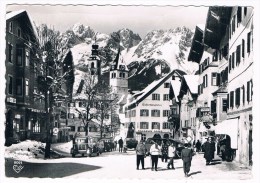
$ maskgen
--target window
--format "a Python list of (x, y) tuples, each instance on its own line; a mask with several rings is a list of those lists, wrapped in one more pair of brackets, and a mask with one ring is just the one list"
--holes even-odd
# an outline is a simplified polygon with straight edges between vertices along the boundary
[(69, 119), (73, 119), (74, 118), (74, 114), (72, 113), (68, 113), (68, 117)]
[(37, 121), (33, 123), (33, 128), (32, 129), (34, 133), (39, 133), (40, 131), (40, 125), (38, 121)]
[(245, 103), (245, 89), (244, 84), (241, 88), (242, 92), (242, 100), (244, 106)]
[(238, 7), (237, 14), (237, 27), (239, 26), (239, 22), (240, 24), (242, 20), (242, 8), (240, 7)]
[(247, 100), (248, 102), (252, 101), (252, 93), (253, 95), (252, 88), (252, 81), (248, 81), (247, 84)]
[(29, 94), (29, 80), (27, 78), (25, 81), (25, 95), (28, 96)]
[(16, 62), (18, 66), (22, 66), (23, 60), (23, 49), (21, 48), (17, 48), (17, 62)]
[(232, 56), (230, 56), (229, 59), (229, 64), (228, 69), (229, 67), (229, 74), (232, 67)]
[(238, 44), (236, 51), (236, 65), (237, 67), (240, 63), (240, 58), (241, 60), (240, 56), (241, 57), (240, 51), (241, 52), (240, 48), (241, 50), (241, 46), (239, 45)]
[(91, 62), (91, 68), (94, 68), (95, 66), (94, 62)]
[(119, 74), (120, 79), (121, 78), (125, 78), (125, 73), (121, 72)]
[(215, 51), (213, 54), (213, 61), (218, 61), (218, 51)]
[(164, 88), (170, 88), (170, 83), (166, 82), (168, 83), (164, 83)]
[(169, 101), (169, 94), (164, 94), (163, 97), (164, 102), (165, 101)]
[(16, 94), (18, 95), (22, 95), (23, 93), (22, 94), (23, 83), (22, 85), (23, 80), (21, 78), (17, 78), (16, 81)]
[(242, 57), (245, 58), (245, 41), (246, 40), (242, 39)]
[(70, 131), (75, 132), (75, 126), (68, 126), (70, 129)]
[(177, 113), (177, 108), (173, 108), (171, 109), (172, 113), (172, 114), (176, 115)]
[(240, 88), (237, 88), (235, 91), (235, 104), (237, 107), (240, 106)]
[(207, 73), (204, 77), (203, 75), (203, 83), (205, 89), (208, 85), (208, 82)]
[(170, 129), (170, 123), (168, 122), (164, 122), (163, 125), (163, 129)]
[(152, 94), (152, 100), (160, 100), (160, 94)]
[(168, 117), (170, 114), (170, 110), (163, 110), (163, 117)]
[(147, 122), (140, 122), (140, 129), (148, 129), (149, 125), (149, 123)]
[(17, 36), (20, 37), (21, 37), (21, 29), (19, 28), (17, 28)]
[(214, 100), (212, 101), (211, 102), (211, 113), (215, 113), (216, 111), (216, 101)]
[(227, 99), (222, 99), (222, 112), (227, 112)]
[(158, 122), (152, 122), (152, 129), (160, 129), (160, 123)]
[(13, 94), (13, 77), (12, 76), (8, 76), (8, 94)]
[(84, 132), (84, 127), (83, 126), (79, 126), (78, 128), (78, 132)]
[(212, 81), (211, 82), (212, 86), (217, 86), (217, 73), (212, 73)]
[(13, 33), (13, 22), (9, 22), (9, 32), (12, 33)]
[(10, 44), (8, 44), (8, 61), (11, 63), (13, 63), (13, 46)]
[(149, 110), (145, 109), (141, 109), (140, 112), (140, 116), (149, 116)]
[(151, 112), (151, 116), (154, 117), (160, 117), (160, 110), (152, 110)]
[(232, 33), (235, 32), (235, 25), (236, 15), (234, 15), (232, 21)]
[(26, 50), (25, 53), (25, 65), (28, 66), (31, 64), (29, 63), (30, 61), (30, 54), (29, 50)]
[(232, 67), (234, 70), (235, 64), (235, 52), (233, 52), (232, 55)]
[(233, 109), (234, 103), (234, 91), (231, 91), (230, 94), (230, 107), (232, 107)]
[(131, 112), (131, 116), (134, 117), (136, 116), (136, 110), (132, 110)]
[(248, 15), (247, 14), (247, 7), (244, 7), (244, 16)]
[(250, 53), (251, 49), (251, 33), (250, 31), (247, 35), (247, 53)]

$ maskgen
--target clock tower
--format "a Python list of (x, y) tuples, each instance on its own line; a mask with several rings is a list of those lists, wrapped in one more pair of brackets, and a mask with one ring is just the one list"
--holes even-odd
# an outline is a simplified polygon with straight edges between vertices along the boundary
[(88, 64), (89, 70), (91, 75), (95, 75), (99, 76), (101, 73), (101, 61), (99, 55), (99, 49), (98, 51), (99, 46), (97, 44), (93, 44), (92, 46), (91, 55), (89, 59), (88, 60)]
[(118, 94), (120, 99), (123, 95), (126, 96), (127, 96), (128, 92), (128, 70), (127, 66), (124, 61), (121, 54), (120, 53), (120, 49), (119, 47), (117, 55), (115, 59), (112, 63), (110, 67), (110, 85), (112, 89), (113, 93)]

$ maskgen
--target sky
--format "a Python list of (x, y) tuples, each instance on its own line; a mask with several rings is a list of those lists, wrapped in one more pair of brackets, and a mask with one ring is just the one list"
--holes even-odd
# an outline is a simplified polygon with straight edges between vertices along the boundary
[(146, 6), (142, 5), (138, 6), (128, 6), (96, 5), (79, 5), (75, 6), (69, 5), (7, 5), (6, 11), (12, 11), (24, 9), (27, 10), (33, 20), (38, 24), (44, 23), (53, 27), (57, 30), (63, 32), (73, 27), (74, 24), (79, 23), (89, 26), (96, 32), (109, 34), (123, 28), (127, 28), (143, 37), (149, 32), (153, 30), (163, 29), (167, 29), (185, 26), (193, 30), (197, 24), (205, 24), (208, 8), (207, 6)]

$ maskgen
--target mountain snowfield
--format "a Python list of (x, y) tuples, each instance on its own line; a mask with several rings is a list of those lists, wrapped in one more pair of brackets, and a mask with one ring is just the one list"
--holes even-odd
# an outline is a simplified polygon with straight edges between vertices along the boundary
[(128, 29), (122, 29), (109, 35), (102, 33), (95, 33), (95, 31), (88, 26), (86, 26), (79, 23), (74, 25), (72, 29), (62, 34), (62, 42), (66, 42), (71, 45), (71, 49), (75, 68), (86, 67), (87, 65), (88, 59), (91, 53), (91, 47), (93, 43), (98, 44), (100, 49), (100, 57), (102, 61), (102, 71), (107, 73), (108, 69), (109, 63), (113, 61), (120, 46), (121, 55), (124, 61), (129, 66), (129, 79), (135, 80), (138, 76), (140, 82), (153, 73), (157, 76), (155, 77), (145, 85), (151, 84), (152, 80), (156, 80), (160, 78), (171, 70), (178, 69), (190, 74), (194, 74), (198, 69), (198, 64), (187, 60), (194, 32), (185, 27), (166, 30), (154, 30), (149, 33), (142, 40), (139, 35), (134, 33)]

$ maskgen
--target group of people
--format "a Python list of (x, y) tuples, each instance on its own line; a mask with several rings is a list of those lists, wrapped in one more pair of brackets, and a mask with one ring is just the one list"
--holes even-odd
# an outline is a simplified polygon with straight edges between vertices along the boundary
[[(170, 169), (175, 169), (174, 164), (174, 159), (176, 148), (173, 143), (169, 143), (168, 141), (164, 141), (161, 147), (157, 142), (154, 142), (152, 146), (151, 145), (149, 153), (151, 156), (151, 163), (152, 167), (151, 170), (153, 171), (157, 171), (158, 169), (158, 165), (159, 155), (161, 158), (162, 162), (166, 162), (167, 164), (167, 168)], [(192, 158), (192, 151), (188, 144), (184, 144), (184, 148), (181, 153), (181, 157), (183, 161), (183, 167), (185, 175), (186, 176), (188, 176), (190, 169)], [(139, 170), (139, 166), (141, 162), (143, 171), (145, 169), (144, 164), (144, 158), (146, 157), (147, 151), (143, 141), (141, 140), (138, 144), (136, 148), (137, 160), (137, 170)]]
[[(161, 146), (155, 141), (148, 152), (144, 143), (141, 139), (136, 148), (137, 160), (137, 170), (139, 170), (140, 162), (143, 170), (145, 169), (144, 164), (144, 159), (148, 153), (152, 156), (151, 157), (151, 166), (152, 166), (151, 170), (153, 171), (157, 171), (159, 157), (161, 157), (162, 162), (166, 162), (167, 164), (167, 168), (170, 169), (175, 169), (174, 164), (174, 159), (176, 148), (173, 144), (168, 141), (164, 141)], [(196, 144), (195, 142), (196, 152), (200, 152), (203, 145), (204, 157), (206, 160), (206, 165), (210, 164), (214, 158), (215, 148), (215, 144), (212, 138), (208, 138), (206, 142), (202, 145), (200, 141), (198, 140)], [(183, 162), (183, 169), (185, 177), (189, 176), (190, 169), (193, 155), (193, 150), (191, 147), (192, 145), (188, 143), (185, 143), (183, 148), (181, 152), (181, 158)]]

